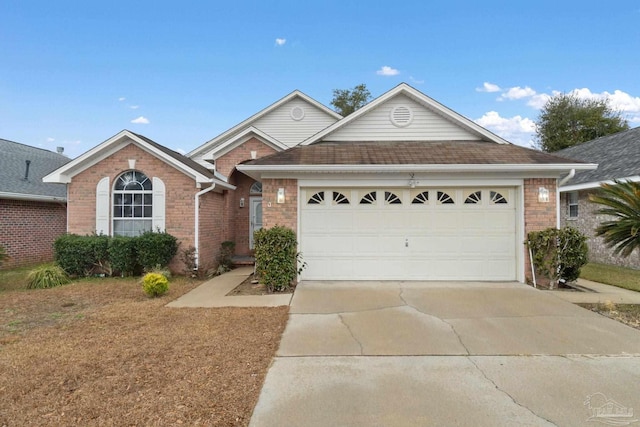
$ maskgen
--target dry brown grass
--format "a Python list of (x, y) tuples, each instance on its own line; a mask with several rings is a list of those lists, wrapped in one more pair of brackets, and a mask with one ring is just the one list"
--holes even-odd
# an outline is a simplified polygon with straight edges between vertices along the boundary
[(0, 294), (0, 425), (14, 426), (105, 425), (247, 425), (269, 365), (276, 350), (287, 319), (287, 308), (234, 308), (208, 309), (166, 308), (165, 304), (200, 283), (181, 279), (172, 282), (169, 293), (162, 298), (148, 299), (134, 279), (103, 279), (85, 281), (52, 289), (24, 291), (7, 291)]

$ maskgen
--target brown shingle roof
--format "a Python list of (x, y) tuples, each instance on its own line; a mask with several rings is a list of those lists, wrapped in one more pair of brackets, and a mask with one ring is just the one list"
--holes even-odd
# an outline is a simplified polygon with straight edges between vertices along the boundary
[(342, 143), (328, 142), (318, 143), (307, 146), (300, 146), (245, 163), (248, 165), (369, 165), (442, 164), (557, 164), (583, 163), (539, 151), (509, 144), (499, 144), (491, 142), (467, 141), (445, 141), (443, 142), (346, 142)]

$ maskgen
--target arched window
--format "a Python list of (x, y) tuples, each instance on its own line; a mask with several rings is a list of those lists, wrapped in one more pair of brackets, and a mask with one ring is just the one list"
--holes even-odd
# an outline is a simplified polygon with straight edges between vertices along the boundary
[(254, 182), (250, 188), (250, 194), (262, 194), (262, 183), (257, 181), (255, 182)]
[(136, 236), (144, 232), (153, 230), (153, 188), (152, 181), (143, 173), (139, 171), (134, 170), (125, 172), (118, 177), (115, 181), (113, 189), (113, 236)]

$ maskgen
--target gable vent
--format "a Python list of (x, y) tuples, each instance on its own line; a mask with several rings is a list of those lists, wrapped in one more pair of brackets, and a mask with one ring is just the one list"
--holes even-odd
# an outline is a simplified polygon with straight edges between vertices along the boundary
[(406, 127), (412, 122), (413, 118), (413, 111), (409, 107), (403, 106), (397, 106), (391, 110), (390, 119), (393, 125), (397, 127)]
[(290, 114), (292, 119), (298, 121), (302, 120), (305, 116), (305, 112), (303, 108), (298, 106), (294, 106), (291, 110)]

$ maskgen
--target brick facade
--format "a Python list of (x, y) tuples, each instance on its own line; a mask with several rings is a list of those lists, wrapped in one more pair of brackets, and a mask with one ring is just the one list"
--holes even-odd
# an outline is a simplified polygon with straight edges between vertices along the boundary
[[(552, 178), (537, 178), (533, 179), (524, 179), (524, 230), (525, 240), (528, 233), (532, 231), (538, 231), (557, 226), (557, 206), (556, 202), (557, 180)], [(525, 278), (527, 282), (532, 281), (531, 266), (528, 250), (525, 245), (524, 249), (525, 255)], [(540, 187), (546, 187), (549, 191), (549, 203), (544, 203), (538, 201), (538, 191)]]
[[(224, 211), (225, 197), (223, 194), (212, 191), (200, 196), (199, 207), (200, 211), (199, 216), (199, 268), (201, 272), (205, 272), (210, 269), (216, 267), (218, 263), (218, 257), (220, 253), (221, 244), (225, 239), (225, 220), (219, 216)], [(186, 247), (181, 248), (186, 250)]]
[(640, 269), (640, 252), (636, 251), (626, 258), (619, 256), (615, 256), (612, 249), (607, 246), (602, 238), (595, 236), (595, 229), (600, 223), (609, 217), (597, 214), (596, 211), (601, 207), (589, 201), (589, 194), (594, 190), (586, 190), (578, 192), (578, 216), (575, 218), (569, 218), (569, 193), (561, 193), (561, 205), (560, 217), (562, 226), (568, 226), (576, 228), (582, 233), (587, 236), (587, 244), (589, 248), (589, 260), (593, 262), (620, 266), (637, 269)]
[(230, 176), (234, 170), (236, 165), (244, 161), (251, 159), (251, 151), (256, 151), (256, 158), (260, 158), (277, 152), (276, 150), (267, 145), (255, 138), (252, 138), (217, 159), (215, 163), (216, 170), (226, 176)]
[[(150, 178), (155, 177), (161, 178), (166, 187), (165, 222), (166, 231), (176, 237), (181, 243), (180, 249), (195, 245), (194, 232), (195, 215), (194, 206), (197, 189), (194, 180), (133, 144), (129, 144), (115, 153), (75, 176), (68, 186), (68, 198), (69, 232), (82, 235), (94, 233), (96, 224), (96, 187), (99, 180), (108, 175), (111, 188), (115, 180), (121, 173), (130, 170), (128, 160), (136, 159), (135, 169), (142, 172)], [(179, 257), (175, 257), (170, 266), (172, 270), (180, 272), (184, 267)], [(214, 211), (209, 213), (209, 215), (217, 215)]]
[[(263, 189), (263, 227), (268, 228), (278, 225), (285, 226), (292, 229), (297, 233), (298, 209), (298, 183), (296, 179), (265, 179), (262, 181)], [(285, 203), (281, 204), (276, 203), (276, 196), (279, 188), (285, 188)]]
[(53, 260), (53, 244), (56, 238), (66, 232), (66, 224), (67, 218), (66, 207), (65, 203), (56, 203), (0, 199), (0, 243), (5, 249), (10, 258), (3, 263), (0, 268), (5, 269), (36, 264)]

